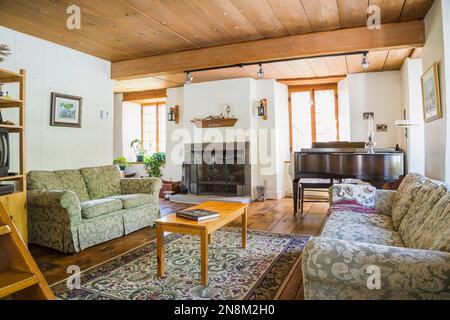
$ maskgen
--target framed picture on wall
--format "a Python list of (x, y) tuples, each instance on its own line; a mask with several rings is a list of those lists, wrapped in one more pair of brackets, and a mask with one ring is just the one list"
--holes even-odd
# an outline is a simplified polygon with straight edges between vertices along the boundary
[(82, 98), (80, 97), (62, 94), (53, 92), (51, 101), (51, 121), (50, 125), (53, 126), (70, 127), (77, 128), (81, 128), (81, 120), (82, 102)]
[(438, 119), (442, 118), (442, 114), (440, 97), (439, 84), (439, 78), (438, 63), (434, 63), (432, 67), (422, 76), (422, 86), (423, 102), (424, 118), (425, 122), (429, 122)]

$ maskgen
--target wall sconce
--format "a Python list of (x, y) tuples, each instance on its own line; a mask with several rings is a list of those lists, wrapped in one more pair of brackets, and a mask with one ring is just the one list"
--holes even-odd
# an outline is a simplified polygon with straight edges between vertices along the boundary
[(268, 119), (267, 114), (267, 99), (261, 99), (259, 103), (259, 106), (257, 107), (258, 115), (259, 116), (264, 120), (266, 120)]
[(408, 139), (408, 129), (410, 129), (419, 126), (420, 124), (419, 122), (415, 122), (410, 120), (396, 120), (395, 122), (395, 126), (398, 128), (404, 128), (405, 130), (405, 138)]
[(175, 122), (177, 125), (179, 122), (179, 106), (177, 105), (175, 106), (170, 108), (168, 115), (168, 121), (171, 122)]

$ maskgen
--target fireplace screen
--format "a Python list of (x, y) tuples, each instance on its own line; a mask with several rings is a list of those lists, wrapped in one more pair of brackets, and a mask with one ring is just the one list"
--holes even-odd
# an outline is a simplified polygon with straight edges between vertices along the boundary
[(200, 195), (242, 196), (250, 196), (250, 178), (251, 174), (249, 160), (249, 147), (248, 143), (228, 143), (226, 144), (192, 144), (186, 146), (185, 155), (186, 159), (183, 167), (184, 183), (190, 193)]

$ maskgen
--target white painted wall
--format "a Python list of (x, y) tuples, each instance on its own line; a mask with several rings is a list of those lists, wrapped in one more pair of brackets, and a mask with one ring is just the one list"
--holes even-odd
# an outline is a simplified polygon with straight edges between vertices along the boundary
[(349, 100), (351, 141), (358, 142), (363, 141), (367, 141), (368, 121), (363, 121), (363, 112), (375, 112), (375, 124), (388, 124), (388, 132), (375, 132), (375, 139), (378, 148), (394, 147), (402, 142), (402, 131), (395, 127), (395, 120), (402, 119), (402, 84), (400, 71), (353, 74), (347, 76)]
[(348, 82), (347, 78), (346, 78), (338, 82), (338, 94), (339, 116), (339, 133), (341, 141), (351, 141), (351, 134), (350, 111), (350, 107)]
[(411, 59), (407, 58), (401, 70), (402, 76), (402, 88), (403, 106), (406, 112), (406, 119), (413, 121), (419, 124), (418, 126), (408, 129), (408, 140), (404, 139), (405, 143), (402, 147), (406, 152), (407, 166), (406, 171), (411, 172), (425, 174), (425, 145), (424, 132), (423, 109), (421, 83), (422, 67), (422, 59)]
[[(113, 158), (113, 82), (110, 77), (111, 63), (77, 51), (26, 35), (4, 27), (0, 27), (0, 43), (8, 45), (13, 53), (0, 66), (2, 68), (18, 72), (22, 68), (27, 70), (26, 110), (26, 138), (27, 170), (44, 169), (50, 170), (61, 169), (67, 169), (110, 164)], [(51, 91), (83, 97), (82, 122), (82, 128), (67, 128), (50, 126), (50, 115)], [(18, 137), (13, 137), (12, 164), (11, 171), (17, 171), (18, 145)], [(16, 111), (6, 111), (2, 111), (4, 118), (17, 122), (18, 116)], [(18, 86), (14, 83), (5, 87), (14, 98), (18, 96)], [(109, 111), (109, 119), (100, 119), (100, 110)]]
[(123, 155), (123, 129), (124, 131), (123, 122), (122, 108), (123, 100), (123, 93), (114, 94), (114, 128), (113, 133), (114, 131), (113, 144), (113, 155), (114, 159)]
[(288, 176), (288, 168), (285, 163), (286, 161), (290, 161), (289, 127), (289, 114), (288, 101), (289, 95), (287, 86), (277, 82), (275, 84), (275, 127), (277, 139), (276, 145), (277, 167), (277, 192), (282, 192), (276, 195), (278, 199), (287, 196), (287, 184), (286, 180)]
[(136, 162), (136, 156), (134, 151), (131, 147), (131, 142), (136, 139), (141, 139), (141, 105), (139, 104), (128, 102), (123, 102), (122, 107), (122, 126), (125, 130), (122, 131), (122, 155), (126, 157), (129, 162)]
[(444, 26), (443, 21), (449, 22), (450, 16), (450, 5), (448, 1), (436, 0), (425, 18), (426, 42), (422, 52), (423, 68), (422, 70), (424, 74), (435, 62), (439, 62), (441, 103), (443, 111), (443, 118), (425, 124), (425, 172), (427, 176), (434, 179), (443, 180), (450, 183), (450, 164), (447, 163), (450, 158), (450, 134), (447, 129), (449, 115), (446, 109), (448, 97), (450, 97), (450, 86), (447, 86), (446, 79), (446, 75), (450, 70), (447, 60), (450, 61), (450, 31), (447, 22)]
[[(164, 171), (163, 179), (174, 180), (180, 180), (182, 172), (182, 161), (184, 157), (184, 145), (190, 143), (236, 141), (250, 141), (252, 162), (256, 165), (252, 166), (252, 189), (259, 184), (266, 184), (269, 198), (281, 198), (284, 194), (284, 160), (289, 160), (289, 148), (287, 87), (277, 83), (273, 80), (255, 80), (247, 78), (209, 82), (189, 85), (182, 88), (169, 89), (167, 93), (167, 107), (180, 106), (180, 124), (167, 123), (167, 152), (168, 162)], [(234, 128), (228, 128), (198, 129), (190, 121), (195, 118), (201, 118), (211, 115), (226, 114), (226, 104), (231, 104), (232, 108), (230, 116), (234, 116), (239, 119)], [(257, 116), (256, 108), (258, 100), (264, 98), (268, 99), (268, 120), (264, 121)], [(268, 147), (268, 150), (259, 150), (259, 146)], [(279, 128), (278, 133), (274, 129)]]
[(441, 98), (444, 102), (443, 103), (443, 113), (447, 126), (445, 136), (446, 140), (446, 144), (445, 148), (446, 152), (445, 157), (445, 182), (450, 184), (450, 114), (447, 110), (447, 108), (450, 104), (450, 84), (447, 83), (449, 78), (450, 72), (450, 23), (449, 25), (450, 17), (450, 2), (445, 0), (442, 4), (442, 14), (443, 20), (447, 23), (443, 24), (444, 33), (444, 54), (445, 58), (443, 63), (444, 69), (444, 73), (442, 77), (443, 84), (443, 88), (441, 91)]

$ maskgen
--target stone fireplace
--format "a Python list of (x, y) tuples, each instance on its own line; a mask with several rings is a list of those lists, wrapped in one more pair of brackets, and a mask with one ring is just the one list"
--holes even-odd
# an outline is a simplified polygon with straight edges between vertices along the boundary
[(183, 167), (183, 185), (188, 189), (189, 193), (197, 195), (213, 195), (234, 197), (235, 196), (251, 196), (251, 170), (249, 148), (249, 142), (231, 142), (229, 143), (209, 143), (189, 144), (185, 146), (185, 157)]

